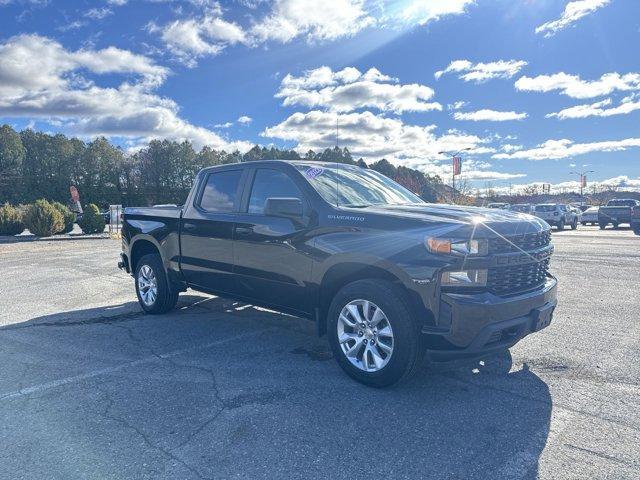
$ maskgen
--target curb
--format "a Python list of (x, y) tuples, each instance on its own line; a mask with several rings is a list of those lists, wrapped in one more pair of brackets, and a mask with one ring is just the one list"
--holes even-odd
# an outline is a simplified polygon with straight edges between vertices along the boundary
[(102, 234), (100, 235), (86, 235), (62, 236), (42, 237), (38, 237), (34, 235), (14, 236), (0, 236), (0, 244), (7, 244), (29, 242), (52, 241), (60, 241), (83, 240), (108, 240), (113, 238), (107, 234)]

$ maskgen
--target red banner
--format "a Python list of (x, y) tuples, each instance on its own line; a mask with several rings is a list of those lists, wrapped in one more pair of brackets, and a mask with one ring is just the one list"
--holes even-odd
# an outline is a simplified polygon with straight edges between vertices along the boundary
[(461, 157), (453, 157), (453, 174), (454, 176), (462, 174), (461, 173), (461, 163), (462, 165)]

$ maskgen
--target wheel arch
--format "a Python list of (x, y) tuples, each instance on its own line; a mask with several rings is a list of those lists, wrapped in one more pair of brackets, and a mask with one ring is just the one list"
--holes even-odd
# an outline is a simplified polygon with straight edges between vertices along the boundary
[(318, 335), (325, 335), (327, 330), (327, 317), (329, 308), (334, 297), (343, 287), (355, 281), (369, 279), (377, 279), (387, 281), (400, 287), (405, 291), (413, 313), (416, 319), (423, 320), (431, 315), (420, 300), (418, 295), (407, 288), (401, 278), (401, 274), (383, 266), (374, 264), (355, 261), (345, 261), (333, 265), (324, 273), (320, 285), (318, 298), (317, 329)]
[(148, 254), (159, 254), (162, 260), (161, 250), (157, 244), (150, 238), (144, 238), (144, 237), (135, 240), (131, 247), (130, 252), (130, 264), (132, 273), (134, 273), (138, 262), (142, 257)]

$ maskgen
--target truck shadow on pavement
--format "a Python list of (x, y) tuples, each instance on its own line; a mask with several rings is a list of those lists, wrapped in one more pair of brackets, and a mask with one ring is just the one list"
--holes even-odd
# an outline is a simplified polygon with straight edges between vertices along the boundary
[(0, 478), (228, 478), (234, 476), (249, 478), (438, 478), (459, 479), (538, 478), (538, 462), (549, 433), (552, 404), (548, 386), (524, 364), (515, 369), (509, 352), (475, 361), (427, 366), (412, 381), (389, 389), (369, 389), (349, 379), (332, 360), (326, 340), (316, 338), (310, 322), (231, 301), (185, 294), (176, 311), (160, 316), (144, 316), (133, 302), (117, 306), (50, 315), (0, 329), (0, 427), (4, 431), (0, 459)]

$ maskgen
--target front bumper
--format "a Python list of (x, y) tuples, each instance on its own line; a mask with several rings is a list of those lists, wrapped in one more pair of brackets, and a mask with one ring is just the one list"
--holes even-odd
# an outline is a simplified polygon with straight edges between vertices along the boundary
[(441, 326), (434, 328), (425, 325), (423, 334), (439, 337), (440, 342), (436, 342), (437, 347), (429, 348), (429, 354), (433, 360), (445, 360), (463, 357), (474, 357), (511, 347), (528, 334), (545, 328), (550, 322), (557, 303), (557, 280), (550, 275), (543, 287), (534, 291), (510, 297), (499, 297), (489, 293), (468, 294), (460, 293), (442, 293), (440, 310), (447, 313), (450, 324), (446, 329)]

